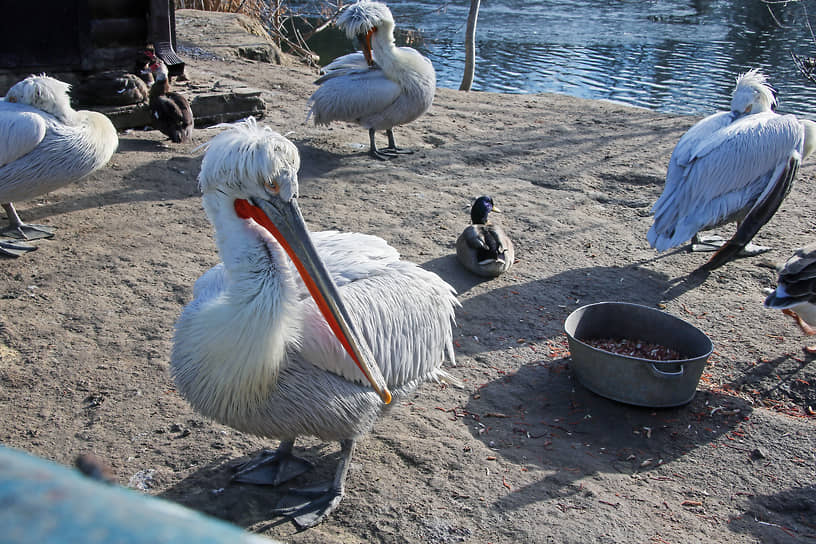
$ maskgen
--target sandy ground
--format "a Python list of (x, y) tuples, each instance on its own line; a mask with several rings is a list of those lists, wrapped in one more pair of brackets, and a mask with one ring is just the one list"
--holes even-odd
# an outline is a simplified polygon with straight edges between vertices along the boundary
[[(450, 371), (465, 384), (462, 390), (428, 383), (386, 415), (358, 449), (341, 506), (320, 526), (299, 533), (291, 522), (268, 513), (282, 491), (229, 483), (232, 466), (276, 442), (245, 435), (199, 417), (175, 391), (168, 372), (173, 323), (191, 297), (193, 281), (218, 259), (195, 183), (202, 155), (193, 149), (216, 134), (217, 129), (196, 130), (192, 145), (168, 145), (156, 130), (120, 133), (120, 146), (109, 165), (77, 184), (17, 206), (24, 220), (59, 226), (58, 235), (21, 259), (4, 259), (0, 290), (0, 442), (66, 464), (88, 450), (108, 460), (118, 481), (268, 535), (293, 543), (447, 542), (812, 542), (816, 540), (816, 419), (807, 412), (816, 406), (816, 363), (801, 350), (807, 341), (787, 316), (762, 308), (762, 289), (774, 285), (775, 273), (766, 263), (781, 261), (813, 238), (815, 166), (805, 165), (790, 196), (756, 240), (776, 248), (765, 256), (732, 262), (701, 281), (688, 275), (708, 257), (682, 249), (658, 256), (648, 245), (649, 207), (661, 192), (668, 158), (675, 142), (695, 120), (558, 95), (510, 96), (439, 89), (432, 112), (395, 133), (399, 144), (416, 148), (417, 154), (382, 163), (367, 157), (367, 132), (353, 126), (314, 127), (303, 122), (315, 72), (293, 63), (283, 67), (204, 54), (206, 42), (196, 57), (185, 58), (193, 85), (235, 81), (262, 89), (269, 108), (265, 123), (289, 135), (302, 153), (300, 204), (311, 228), (359, 231), (384, 237), (407, 258), (439, 274), (457, 289), (462, 306), (455, 329), (458, 365)], [(675, 409), (643, 409), (606, 400), (582, 388), (571, 371), (562, 323), (570, 312), (584, 304), (607, 300), (628, 301), (662, 308), (704, 330), (716, 345), (692, 403)], [(498, 217), (515, 241), (518, 263), (502, 278), (485, 282), (461, 270), (454, 257), (454, 240), (468, 222), (467, 205), (478, 195), (491, 194), (505, 213)], [(332, 473), (339, 447), (307, 439), (298, 443), (319, 469), (295, 482), (301, 484)]]

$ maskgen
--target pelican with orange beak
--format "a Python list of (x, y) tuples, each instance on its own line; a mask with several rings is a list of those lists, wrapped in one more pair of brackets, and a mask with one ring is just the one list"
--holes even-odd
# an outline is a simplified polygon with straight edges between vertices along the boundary
[(337, 506), (344, 493), (344, 481), (356, 443), (373, 426), (386, 405), (428, 380), (443, 380), (449, 376), (441, 367), (445, 359), (453, 360), (452, 322), (457, 301), (453, 289), (436, 275), (400, 258), (396, 250), (378, 237), (355, 233), (309, 232), (297, 204), (299, 153), (290, 141), (250, 118), (217, 135), (208, 145), (199, 176), (204, 208), (215, 229), (215, 239), (223, 262), (206, 272), (194, 285), (193, 296), (177, 322), (171, 361), (172, 373), (179, 392), (202, 414), (243, 432), (281, 440), (280, 447), (242, 466), (234, 478), (241, 482), (276, 485), (302, 474), (310, 465), (291, 454), (296, 437), (310, 435), (341, 442), (342, 458), (333, 481), (319, 492), (291, 489), (274, 512), (291, 516), (300, 528), (315, 525)]
[[(435, 94), (436, 82), (435, 72), (430, 60), (411, 47), (395, 47), (393, 15), (384, 3), (363, 0), (346, 7), (338, 18), (337, 25), (351, 39), (357, 37), (361, 43), (362, 51), (338, 57), (323, 69), (324, 75), (315, 82), (319, 87), (310, 98), (310, 114), (317, 125), (326, 125), (334, 121), (344, 121), (356, 123), (369, 130), (370, 154), (377, 159), (386, 159), (413, 151), (397, 148), (392, 128), (414, 121), (430, 109)], [(379, 130), (386, 131), (388, 146), (379, 150), (375, 143), (375, 133)]]

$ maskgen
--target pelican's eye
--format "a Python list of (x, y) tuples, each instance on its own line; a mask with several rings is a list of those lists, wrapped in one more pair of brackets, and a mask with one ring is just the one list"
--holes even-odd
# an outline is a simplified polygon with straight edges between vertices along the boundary
[(263, 182), (265, 187), (269, 192), (276, 195), (279, 194), (280, 187), (277, 181), (273, 179), (268, 179)]
[(7, 101), (12, 103), (16, 103), (17, 101), (16, 97), (12, 97), (7, 97)]

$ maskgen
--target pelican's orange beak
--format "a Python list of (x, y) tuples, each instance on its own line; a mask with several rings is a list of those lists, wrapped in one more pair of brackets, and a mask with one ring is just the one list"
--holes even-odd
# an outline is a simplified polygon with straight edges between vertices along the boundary
[(361, 41), (363, 49), (363, 53), (367, 63), (369, 66), (373, 66), (374, 62), (371, 44), (371, 39), (373, 34), (377, 31), (377, 27), (372, 27), (372, 29), (367, 32)]
[(259, 200), (257, 205), (243, 199), (236, 199), (233, 205), (238, 216), (244, 219), (252, 219), (275, 237), (293, 261), (305, 284), (331, 329), (346, 351), (381, 398), (388, 405), (392, 398), (379, 367), (375, 364), (370, 349), (351, 321), (331, 276), (315, 250), (301, 213), (294, 198), (288, 202), (281, 199)]

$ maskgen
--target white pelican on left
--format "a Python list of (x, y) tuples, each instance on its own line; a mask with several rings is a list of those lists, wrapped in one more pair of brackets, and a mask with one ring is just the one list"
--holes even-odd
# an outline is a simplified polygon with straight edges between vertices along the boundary
[[(106, 164), (118, 146), (118, 136), (112, 123), (105, 115), (91, 111), (74, 111), (70, 105), (68, 84), (45, 75), (29, 77), (11, 87), (0, 104), (0, 201), (8, 216), (9, 226), (2, 231), (3, 235), (17, 239), (34, 239), (53, 236), (53, 230), (43, 225), (23, 224), (13, 205), (13, 201), (32, 198), (76, 181)], [(0, 254), (17, 256), (36, 247), (6, 238), (0, 241)]]
[[(394, 22), (392, 14), (384, 3), (363, 0), (346, 7), (337, 20), (337, 26), (351, 38), (358, 37), (364, 51), (341, 56), (322, 69), (326, 74), (314, 82), (320, 86), (309, 99), (311, 105), (309, 116), (313, 115), (315, 125), (326, 125), (333, 121), (354, 122), (369, 130), (370, 153), (374, 158), (384, 159), (412, 151), (396, 147), (392, 128), (414, 121), (430, 109), (435, 94), (436, 82), (435, 70), (429, 59), (410, 47), (396, 47), (394, 41)], [(375, 143), (376, 130), (384, 130), (388, 138), (388, 147), (378, 149)]]
[[(811, 153), (816, 145), (816, 123), (808, 120), (798, 120), (794, 115), (779, 115), (772, 111), (776, 99), (763, 74), (753, 70), (739, 76), (729, 112), (721, 112), (707, 117), (696, 124), (680, 139), (670, 159), (664, 192), (653, 206), (654, 222), (647, 235), (650, 244), (661, 252), (682, 244), (701, 232), (732, 221), (740, 222), (736, 233), (700, 270), (713, 270), (743, 251), (760, 228), (769, 221), (791, 188), (801, 161)], [(754, 254), (769, 249), (754, 246), (749, 252)]]
[(425, 381), (447, 378), (441, 366), (446, 357), (453, 362), (452, 322), (457, 301), (452, 288), (436, 275), (400, 258), (396, 250), (376, 236), (332, 231), (309, 233), (297, 204), (299, 153), (290, 141), (251, 118), (212, 138), (202, 164), (199, 180), (205, 210), (215, 229), (215, 238), (222, 261), (195, 282), (192, 300), (177, 322), (170, 367), (179, 391), (199, 413), (244, 432), (282, 440), (278, 451), (250, 463), (237, 474), (239, 481), (276, 484), (303, 473), (306, 463), (290, 455), (296, 437), (307, 435), (341, 442), (343, 457), (333, 481), (311, 498), (288, 494), (275, 512), (292, 516), (299, 527), (313, 526), (336, 507), (342, 498), (346, 474), (357, 439), (369, 431), (391, 398), (406, 394)]

